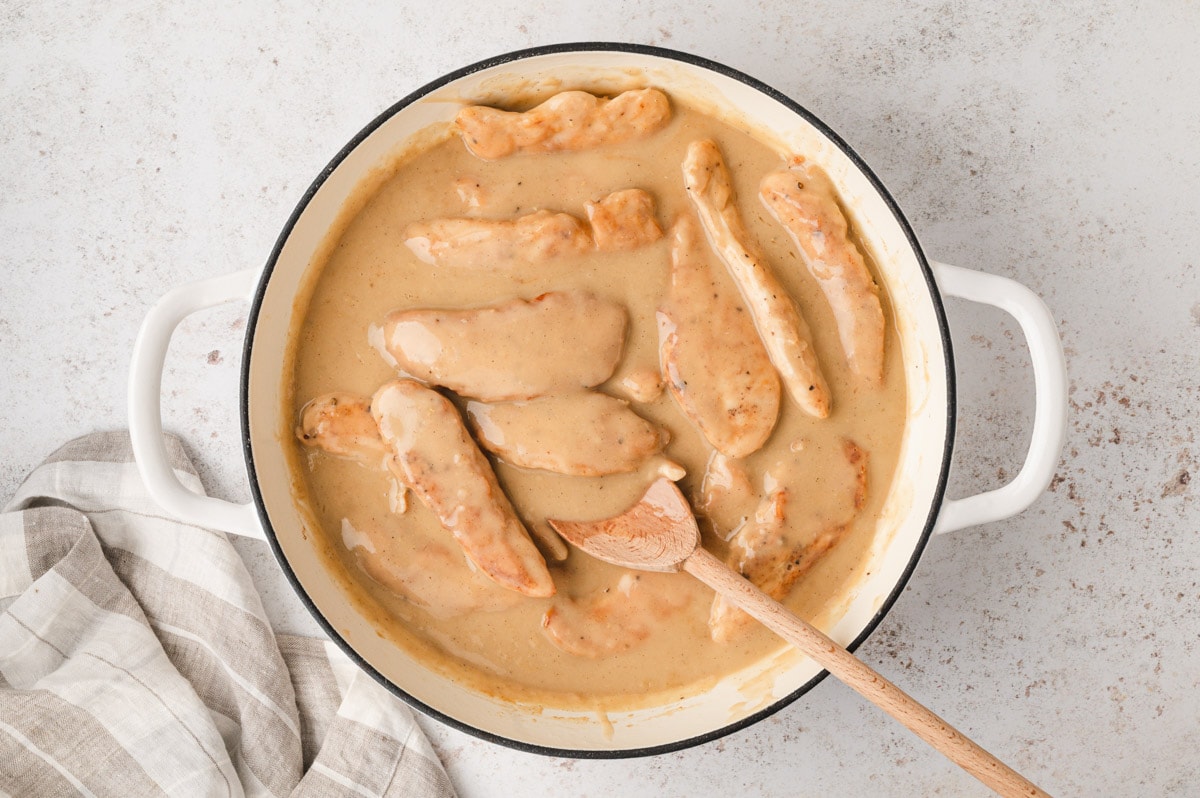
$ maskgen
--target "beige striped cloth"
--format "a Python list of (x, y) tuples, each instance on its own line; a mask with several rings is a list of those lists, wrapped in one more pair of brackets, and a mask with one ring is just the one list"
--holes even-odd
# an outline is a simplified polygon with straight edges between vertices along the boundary
[[(134, 465), (127, 433), (100, 433), (68, 442), (28, 477), (0, 517), (0, 794), (114, 796), (453, 796), (453, 787), (409, 709), (358, 669), (328, 641), (274, 634), (245, 566), (224, 534), (167, 519), (146, 493)], [(201, 490), (200, 481), (177, 439), (167, 440), (177, 474), (190, 488)]]

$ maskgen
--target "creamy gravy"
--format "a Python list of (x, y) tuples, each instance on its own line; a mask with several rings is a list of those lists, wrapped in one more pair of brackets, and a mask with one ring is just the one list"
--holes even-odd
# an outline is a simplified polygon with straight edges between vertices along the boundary
[[(631, 409), (670, 435), (662, 455), (688, 471), (679, 484), (697, 507), (712, 506), (712, 487), (734, 482), (751, 491), (701, 519), (706, 548), (726, 557), (733, 528), (760, 512), (765, 486), (783, 478), (804, 488), (787, 495), (787, 510), (800, 530), (849, 519), (840, 538), (793, 587), (784, 603), (804, 617), (817, 618), (855, 583), (895, 468), (904, 424), (905, 384), (888, 297), (881, 295), (887, 327), (883, 379), (877, 388), (854, 378), (847, 365), (829, 303), (801, 260), (791, 238), (758, 200), (761, 178), (786, 166), (784, 156), (731, 125), (674, 103), (671, 122), (648, 138), (577, 152), (518, 154), (494, 161), (480, 160), (455, 135), (402, 162), (347, 223), (325, 261), (317, 264), (310, 304), (295, 314), (291, 392), (285, 392), (283, 412), (294, 421), (311, 398), (339, 390), (368, 397), (398, 374), (370, 341), (391, 312), (413, 309), (469, 309), (556, 291), (581, 290), (623, 306), (629, 315), (623, 352), (614, 374), (597, 390), (631, 400)], [(420, 654), (429, 664), (485, 692), (527, 701), (618, 708), (665, 696), (679, 697), (781, 649), (780, 639), (750, 623), (724, 642), (714, 643), (708, 626), (713, 594), (687, 575), (635, 575), (573, 551), (562, 559), (540, 542), (559, 594), (550, 598), (507, 597), (485, 612), (470, 611), (495, 590), (469, 567), (434, 513), (409, 493), (407, 512), (399, 515), (391, 477), (383, 470), (297, 445), (292, 452), (297, 484), (337, 575), (382, 635)], [(679, 214), (693, 214), (680, 170), (690, 143), (712, 138), (725, 156), (745, 228), (809, 324), (833, 403), (828, 419), (813, 418), (783, 394), (778, 421), (764, 447), (738, 462), (717, 456), (668, 391), (660, 391), (658, 312), (670, 289), (670, 230)], [(489, 271), (426, 263), (405, 244), (409, 224), (464, 217), (509, 220), (543, 210), (589, 219), (587, 204), (632, 187), (651, 194), (664, 237), (635, 248), (602, 251), (574, 248), (520, 268)], [(488, 454), (500, 484), (535, 540), (549, 533), (545, 518), (596, 519), (616, 515), (634, 503), (663, 467), (661, 456), (630, 472), (593, 476), (568, 476), (511, 466)], [(553, 606), (550, 620), (572, 621), (597, 612), (639, 631), (632, 643), (623, 638), (608, 649), (600, 627), (581, 655), (551, 644), (542, 620)], [(846, 439), (866, 453), (866, 480), (860, 509), (848, 508), (844, 478)], [(431, 605), (403, 598), (387, 586), (391, 579), (427, 579)], [(355, 551), (393, 551), (394, 568), (364, 567)], [(738, 291), (715, 252), (709, 255), (714, 279), (736, 298)], [(459, 611), (435, 607), (439, 596), (462, 603)], [(447, 394), (467, 419), (468, 399)], [(442, 572), (462, 582), (458, 589), (437, 581)]]

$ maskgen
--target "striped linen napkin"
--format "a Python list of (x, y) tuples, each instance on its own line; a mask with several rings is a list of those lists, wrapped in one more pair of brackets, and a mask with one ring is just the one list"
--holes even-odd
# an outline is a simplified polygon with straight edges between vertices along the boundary
[[(125, 433), (99, 433), (71, 441), (52, 455), (27, 478), (0, 517), (0, 794), (115, 796), (454, 796), (447, 775), (409, 709), (354, 666), (327, 640), (274, 634), (246, 568), (225, 535), (168, 519), (144, 491)], [(201, 490), (197, 474), (176, 438), (167, 441), (176, 472), (190, 488)]]

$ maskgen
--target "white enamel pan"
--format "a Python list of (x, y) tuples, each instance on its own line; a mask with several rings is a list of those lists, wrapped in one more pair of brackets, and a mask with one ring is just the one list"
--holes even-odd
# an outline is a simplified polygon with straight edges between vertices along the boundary
[[(366, 126), (313, 181), (281, 233), (264, 269), (251, 269), (181, 287), (162, 298), (147, 316), (136, 342), (130, 381), (129, 418), (135, 456), (149, 491), (168, 512), (199, 526), (266, 538), (292, 584), (327, 633), (359, 665), (398, 696), (425, 713), (485, 739), (529, 751), (578, 757), (620, 757), (661, 753), (708, 741), (761, 720), (807, 692), (826, 674), (792, 650), (723, 679), (704, 692), (667, 705), (607, 714), (613, 728), (605, 735), (595, 714), (547, 706), (529, 707), (488, 697), (433, 671), (378, 634), (333, 579), (309, 535), (293, 489), (285, 449), (295, 444), (280, 404), (287, 337), (297, 293), (317, 251), (354, 188), (424, 127), (453, 118), (460, 100), (494, 102), (502, 86), (586, 87), (636, 80), (744, 120), (782, 146), (817, 162), (834, 180), (880, 270), (894, 308), (908, 384), (907, 423), (899, 465), (862, 578), (824, 626), (834, 639), (853, 650), (874, 630), (903, 589), (931, 535), (1006, 518), (1023, 511), (1046, 489), (1063, 445), (1066, 414), (1065, 359), (1052, 317), (1043, 302), (1026, 287), (1005, 278), (928, 261), (904, 215), (877, 177), (837, 134), (797, 103), (752, 78), (724, 66), (682, 53), (624, 43), (553, 45), (509, 54), (457, 70), (409, 95)], [(241, 374), (241, 416), (244, 457), (254, 502), (242, 506), (196, 495), (181, 485), (170, 468), (161, 435), (160, 390), (162, 369), (171, 333), (183, 318), (204, 308), (233, 301), (250, 303)], [(1011, 483), (979, 495), (949, 500), (943, 495), (952, 455), (957, 406), (950, 334), (942, 305), (944, 295), (996, 306), (1015, 317), (1031, 353), (1036, 395), (1032, 442), (1023, 467)]]

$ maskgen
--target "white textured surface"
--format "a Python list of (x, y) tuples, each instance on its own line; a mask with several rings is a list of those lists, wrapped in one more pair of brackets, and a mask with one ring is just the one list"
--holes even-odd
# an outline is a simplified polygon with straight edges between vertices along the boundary
[[(362, 125), (401, 96), (454, 67), (511, 49), (556, 41), (620, 39), (689, 50), (749, 72), (807, 105), (856, 147), (891, 189), (932, 257), (1020, 279), (1042, 294), (1060, 321), (1071, 370), (1072, 412), (1067, 449), (1052, 491), (1022, 517), (934, 540), (900, 601), (860, 654), (1055, 795), (1193, 795), (1200, 780), (1200, 512), (1192, 479), (1200, 467), (1192, 409), (1200, 398), (1200, 203), (1199, 49), (1200, 8), (1183, 0), (1151, 4), (1014, 2), (991, 8), (957, 3), (799, 4), (777, 0), (698, 11), (683, 3), (637, 3), (620, 12), (541, 2), (439, 3), (434, 17), (420, 3), (316, 5), (307, 13), (252, 1), (207, 18), (194, 4), (46, 2), (0, 4), (0, 342), (7, 364), (0, 382), (0, 497), (59, 443), (84, 431), (125, 426), (124, 385), (132, 339), (147, 305), (174, 285), (260, 263), (310, 179)], [(755, 728), (702, 747), (651, 759), (604, 762), (557, 760), (513, 752), (425, 722), (462, 795), (975, 795), (985, 791), (844, 688), (830, 682)], [(1019, 463), (1032, 406), (1026, 356), (1008, 322), (997, 312), (950, 303), (963, 390), (953, 494), (993, 487)], [(178, 332), (164, 385), (168, 426), (186, 438), (213, 494), (245, 500), (236, 421), (236, 379), (245, 309), (232, 306), (193, 317)], [(254, 545), (242, 546), (259, 577), (268, 583), (272, 565)], [(286, 615), (287, 588), (275, 583), (267, 600)]]

